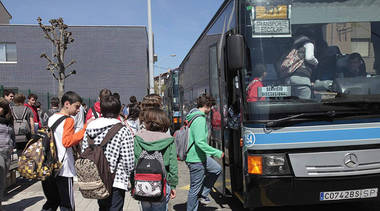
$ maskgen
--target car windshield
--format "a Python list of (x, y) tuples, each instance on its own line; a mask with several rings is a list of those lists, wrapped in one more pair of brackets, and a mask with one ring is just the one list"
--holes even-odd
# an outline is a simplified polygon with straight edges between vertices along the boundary
[(247, 66), (240, 73), (246, 118), (250, 120), (261, 120), (282, 118), (292, 115), (302, 113), (333, 111), (358, 111), (369, 108), (369, 114), (379, 114), (380, 92), (380, 42), (380, 18), (375, 15), (380, 8), (380, 3), (375, 1), (357, 0), (347, 0), (293, 1), (293, 4), (262, 5), (256, 1), (250, 0), (243, 5), (242, 15), (246, 25), (243, 30), (246, 38), (247, 52)]

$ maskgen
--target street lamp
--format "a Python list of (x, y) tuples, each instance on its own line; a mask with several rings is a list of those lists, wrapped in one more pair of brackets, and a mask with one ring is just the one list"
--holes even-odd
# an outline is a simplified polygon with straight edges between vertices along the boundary
[(147, 0), (148, 14), (148, 32), (149, 58), (149, 94), (153, 94), (154, 92), (154, 85), (153, 66), (153, 34), (152, 29), (151, 10), (151, 0)]

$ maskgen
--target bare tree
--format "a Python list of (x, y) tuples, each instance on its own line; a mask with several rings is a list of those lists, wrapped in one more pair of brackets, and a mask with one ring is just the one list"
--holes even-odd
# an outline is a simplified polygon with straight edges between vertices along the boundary
[(40, 57), (45, 58), (48, 62), (46, 69), (50, 71), (53, 77), (57, 80), (59, 84), (58, 89), (58, 98), (61, 99), (64, 93), (65, 85), (65, 79), (71, 75), (76, 74), (76, 70), (73, 70), (67, 74), (66, 70), (77, 61), (73, 60), (66, 65), (64, 64), (64, 60), (65, 52), (67, 49), (68, 44), (75, 42), (72, 37), (72, 33), (65, 30), (69, 27), (64, 23), (62, 18), (48, 20), (51, 25), (44, 25), (41, 23), (42, 19), (38, 16), (37, 20), (40, 27), (43, 31), (45, 36), (44, 37), (49, 40), (53, 44), (54, 48), (53, 57), (55, 58), (50, 58), (46, 53), (42, 53)]

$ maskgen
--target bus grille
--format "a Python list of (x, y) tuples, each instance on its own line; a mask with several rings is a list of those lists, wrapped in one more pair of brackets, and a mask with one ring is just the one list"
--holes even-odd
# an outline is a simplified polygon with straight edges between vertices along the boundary
[(380, 173), (380, 149), (371, 149), (369, 150), (338, 151), (331, 152), (301, 153), (289, 154), (289, 159), (296, 177), (325, 177), (348, 176), (360, 175), (375, 174)]

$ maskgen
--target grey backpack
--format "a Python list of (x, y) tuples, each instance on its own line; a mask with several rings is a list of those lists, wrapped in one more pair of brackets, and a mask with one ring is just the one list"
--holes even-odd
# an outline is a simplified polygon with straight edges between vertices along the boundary
[(25, 106), (24, 105), (24, 109), (21, 117), (17, 116), (13, 108), (12, 110), (11, 108), (14, 119), (14, 127), (15, 135), (26, 135), (31, 133), (30, 128), (28, 122), (28, 121), (26, 118), (27, 109), (29, 109)]
[(190, 127), (193, 121), (198, 117), (199, 117), (204, 115), (199, 114), (195, 114), (190, 121), (184, 121), (184, 125), (178, 130), (175, 132), (174, 136), (177, 149), (177, 154), (178, 160), (183, 161), (185, 161), (187, 156), (187, 154), (191, 148), (194, 144), (194, 141), (188, 148), (189, 139), (189, 135)]

